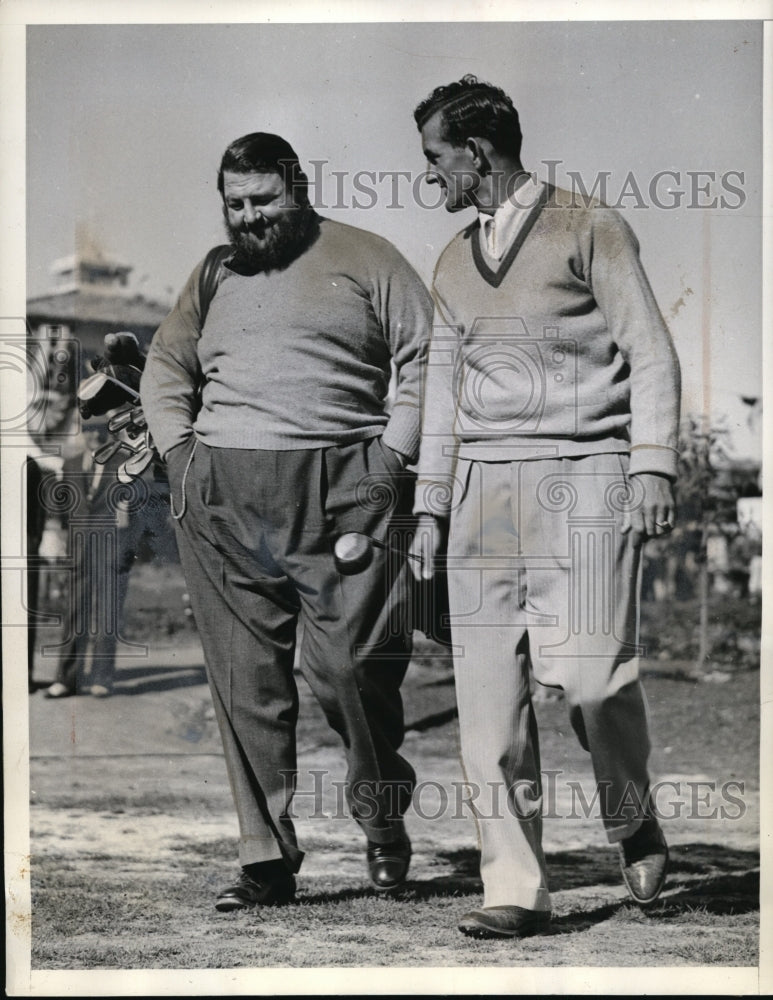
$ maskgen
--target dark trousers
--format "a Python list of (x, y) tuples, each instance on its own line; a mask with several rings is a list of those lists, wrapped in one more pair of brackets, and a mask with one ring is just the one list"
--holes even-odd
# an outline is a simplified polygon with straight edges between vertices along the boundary
[(37, 622), (39, 610), (40, 579), (41, 575), (40, 561), (36, 552), (31, 553), (28, 547), (27, 568), (27, 631), (28, 653), (28, 689), (31, 694), (36, 688), (33, 680), (35, 656), (37, 645)]
[(61, 650), (56, 679), (75, 693), (93, 685), (112, 686), (115, 668), (116, 651), (119, 640), (131, 564), (127, 557), (125, 529), (116, 528), (115, 519), (85, 517), (70, 520), (68, 541), (73, 560), (68, 597), (66, 638)]
[(240, 861), (242, 865), (281, 858), (296, 872), (302, 859), (289, 813), (295, 782), (298, 697), (294, 674), (297, 625), (303, 623), (300, 668), (331, 726), (343, 740), (347, 760), (346, 789), (350, 811), (370, 840), (385, 843), (394, 839), (413, 792), (415, 771), (398, 751), (403, 739), (403, 708), (399, 690), (411, 653), (408, 602), (408, 575), (404, 560), (376, 548), (372, 565), (354, 576), (341, 576), (333, 559), (333, 544), (338, 533), (355, 529), (385, 539), (390, 522), (410, 491), (377, 438), (345, 447), (277, 452), (211, 448), (196, 442), (185, 475), (172, 484), (181, 559), (202, 644), (240, 827)]
[[(68, 548), (73, 561), (68, 591), (67, 632), (61, 651), (56, 679), (73, 691), (84, 690), (94, 684), (112, 689), (116, 672), (116, 660), (125, 644), (121, 634), (124, 621), (124, 609), (131, 576), (141, 544), (145, 541), (159, 558), (171, 558), (174, 548), (174, 536), (170, 523), (167, 493), (152, 488), (147, 494), (139, 489), (133, 494), (126, 494), (131, 501), (124, 522), (119, 528), (114, 509), (101, 517), (87, 513), (69, 518), (68, 526)], [(127, 651), (136, 656), (136, 648)]]

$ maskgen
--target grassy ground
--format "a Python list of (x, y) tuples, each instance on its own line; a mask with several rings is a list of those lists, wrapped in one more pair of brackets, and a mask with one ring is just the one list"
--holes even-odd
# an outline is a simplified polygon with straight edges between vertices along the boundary
[[(615, 871), (598, 852), (578, 851), (549, 856), (550, 868), (583, 869), (585, 885), (560, 891), (550, 931), (525, 943), (463, 940), (454, 928), (457, 920), (480, 901), (474, 876), (475, 860), (472, 850), (456, 853), (453, 874), (439, 884), (413, 881), (398, 899), (378, 899), (358, 880), (338, 879), (336, 889), (308, 885), (293, 907), (219, 915), (212, 910), (212, 894), (230, 873), (223, 863), (223, 843), (202, 844), (184, 836), (176, 860), (143, 875), (131, 866), (105, 871), (87, 891), (77, 868), (61, 871), (57, 864), (54, 885), (41, 874), (39, 891), (53, 890), (49, 919), (34, 922), (34, 937), (47, 939), (34, 951), (34, 969), (129, 969), (423, 966), (657, 966), (756, 966), (756, 901), (758, 886), (752, 852), (696, 851), (692, 845), (677, 849), (670, 894), (647, 913), (620, 899), (613, 885)], [(311, 849), (327, 846), (306, 841)], [(92, 860), (102, 868), (106, 858)]]
[[(666, 893), (654, 908), (644, 913), (629, 903), (621, 884), (615, 852), (607, 845), (597, 818), (568, 807), (572, 780), (590, 792), (591, 770), (569, 726), (562, 698), (538, 700), (544, 770), (557, 770), (556, 806), (545, 819), (545, 841), (556, 917), (550, 931), (525, 943), (470, 941), (456, 931), (458, 918), (481, 902), (475, 832), (469, 813), (454, 806), (459, 770), (451, 668), (441, 649), (421, 640), (404, 690), (409, 724), (405, 747), (427, 792), (408, 818), (415, 851), (408, 885), (395, 899), (375, 897), (366, 880), (363, 838), (349, 817), (336, 817), (332, 789), (325, 786), (323, 816), (314, 818), (310, 796), (298, 800), (298, 836), (306, 853), (295, 906), (222, 915), (213, 909), (213, 894), (235, 875), (235, 818), (203, 676), (198, 668), (151, 674), (150, 667), (123, 669), (116, 696), (108, 704), (85, 698), (59, 704), (33, 698), (31, 705), (32, 966), (33, 970), (393, 968), (720, 967), (755, 966), (758, 961), (759, 879), (759, 673), (751, 669), (737, 669), (726, 683), (699, 682), (669, 660), (650, 660), (644, 682), (652, 714), (652, 763), (654, 776), (673, 783), (661, 803), (673, 861)], [(140, 576), (129, 599), (133, 629), (162, 617), (167, 648), (189, 646), (196, 637), (184, 616), (181, 585), (173, 573), (160, 583), (149, 570)], [(307, 692), (303, 691), (299, 732), (301, 788), (311, 787), (310, 769), (324, 769), (335, 779), (343, 778), (342, 751)], [(121, 757), (115, 735), (120, 727), (137, 742)], [(67, 745), (77, 722), (89, 739)], [(61, 751), (54, 734), (62, 726)]]

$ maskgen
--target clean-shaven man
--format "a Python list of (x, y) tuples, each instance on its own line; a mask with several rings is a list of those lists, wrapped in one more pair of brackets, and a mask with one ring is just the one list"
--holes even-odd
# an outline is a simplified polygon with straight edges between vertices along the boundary
[(638, 675), (638, 572), (642, 541), (669, 532), (674, 525), (680, 378), (676, 353), (643, 271), (634, 234), (617, 213), (599, 204), (576, 204), (570, 194), (534, 179), (521, 165), (521, 133), (517, 111), (504, 91), (469, 76), (434, 91), (415, 111), (430, 183), (439, 184), (449, 213), (473, 207), (478, 217), (454, 238), (439, 258), (434, 277), (435, 322), (428, 362), (415, 508), (419, 521), (415, 545), (428, 578), (446, 538), (450, 607), (464, 772), (478, 800), (484, 906), (465, 915), (458, 928), (468, 936), (520, 938), (547, 927), (551, 906), (541, 835), (541, 782), (537, 727), (530, 694), (530, 671), (538, 683), (563, 690), (573, 728), (592, 760), (601, 814), (608, 839), (619, 847), (623, 877), (632, 897), (643, 906), (656, 900), (665, 879), (668, 850), (649, 796), (647, 714)]

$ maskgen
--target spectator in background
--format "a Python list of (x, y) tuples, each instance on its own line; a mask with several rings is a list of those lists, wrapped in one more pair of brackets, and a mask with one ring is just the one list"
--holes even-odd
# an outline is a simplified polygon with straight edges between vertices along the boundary
[(752, 600), (760, 600), (762, 592), (762, 533), (756, 524), (751, 524), (746, 528), (749, 545), (749, 564), (748, 597)]
[(36, 647), (37, 621), (40, 586), (40, 565), (39, 552), (46, 521), (46, 511), (40, 497), (40, 488), (42, 480), (42, 471), (40, 465), (32, 456), (28, 456), (26, 464), (26, 547), (27, 569), (27, 626), (28, 648), (28, 692), (35, 693), (36, 686), (33, 680), (35, 651)]
[(144, 478), (127, 485), (119, 482), (115, 473), (125, 457), (119, 450), (103, 463), (95, 461), (95, 455), (108, 438), (105, 420), (93, 420), (83, 424), (84, 451), (64, 461), (61, 482), (58, 487), (63, 509), (61, 522), (66, 534), (66, 550), (71, 563), (70, 584), (66, 615), (66, 634), (55, 681), (46, 691), (46, 698), (62, 698), (87, 692), (96, 697), (108, 697), (113, 691), (116, 654), (130, 574), (143, 535), (150, 530), (158, 540), (164, 536), (164, 521), (168, 519), (168, 507)]

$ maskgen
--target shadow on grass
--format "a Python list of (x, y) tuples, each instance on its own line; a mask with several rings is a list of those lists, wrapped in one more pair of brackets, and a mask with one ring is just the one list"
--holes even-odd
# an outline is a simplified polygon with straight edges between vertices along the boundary
[(115, 696), (125, 695), (129, 696), (184, 688), (206, 684), (207, 680), (204, 666), (186, 664), (182, 666), (160, 666), (122, 667), (117, 671), (114, 692)]
[(429, 714), (410, 722), (406, 723), (405, 728), (406, 733), (414, 731), (417, 732), (422, 732), (440, 727), (457, 718), (458, 711), (455, 705), (439, 711)]
[[(653, 906), (642, 910), (627, 897), (582, 909), (580, 903), (568, 914), (555, 916), (546, 935), (574, 934), (591, 928), (620, 914), (630, 913), (633, 920), (672, 920), (698, 913), (714, 916), (734, 916), (757, 912), (759, 905), (759, 856), (756, 852), (727, 848), (721, 845), (689, 844), (672, 848), (670, 869), (665, 895)], [(550, 853), (547, 860), (553, 892), (588, 888), (588, 903), (598, 896), (598, 886), (621, 886), (621, 877), (615, 851), (603, 847)], [(451, 871), (426, 880), (409, 880), (389, 897), (402, 902), (426, 902), (434, 898), (459, 898), (481, 894), (478, 852), (472, 848), (438, 852), (436, 860), (451, 867)], [(310, 904), (348, 901), (373, 897), (373, 890), (367, 887), (303, 895), (300, 901)]]
[(758, 912), (760, 903), (760, 878), (758, 870), (737, 875), (711, 876), (685, 888), (663, 899), (659, 906), (661, 916), (670, 917), (699, 910), (712, 915), (727, 916)]
[(666, 897), (660, 904), (665, 915), (671, 916), (683, 911), (700, 909), (707, 913), (721, 915), (749, 913), (759, 910), (760, 898), (759, 852), (695, 843), (677, 846), (671, 849), (670, 876), (672, 883), (682, 883), (684, 887)]
[[(735, 880), (741, 875), (750, 873), (759, 866), (760, 861), (758, 852), (733, 848), (717, 844), (697, 843), (673, 846), (670, 850), (669, 877), (672, 882), (682, 882), (687, 875), (709, 881), (723, 875), (729, 875)], [(583, 848), (570, 851), (561, 851), (548, 854), (547, 863), (551, 885), (554, 889), (563, 890), (604, 885), (621, 885), (621, 879), (616, 848), (611, 847)]]
[[(127, 667), (120, 667), (116, 670), (113, 692), (113, 696), (129, 696), (167, 691), (196, 686), (206, 685), (207, 681), (204, 665), (184, 664), (184, 665)], [(53, 682), (53, 676), (46, 680), (31, 681), (29, 694), (33, 694), (49, 687)]]
[[(593, 927), (620, 914), (630, 913), (633, 921), (671, 921), (683, 917), (693, 917), (699, 914), (717, 917), (728, 917), (759, 912), (759, 872), (747, 872), (736, 876), (710, 876), (693, 885), (664, 896), (655, 904), (646, 908), (640, 908), (628, 898), (602, 905), (586, 911), (577, 911), (554, 918), (546, 934), (575, 934)], [(667, 881), (666, 892), (670, 889)]]
[[(715, 916), (735, 916), (759, 911), (759, 856), (757, 852), (699, 843), (672, 847), (665, 895), (652, 907), (640, 908), (627, 897), (584, 911), (579, 910), (554, 919), (548, 932), (552, 934), (573, 933), (588, 929), (619, 914), (630, 912), (634, 920), (671, 920), (700, 913)], [(549, 855), (547, 860), (554, 888), (573, 889), (608, 884), (620, 884), (621, 880), (615, 857), (610, 851), (580, 850)]]
[[(388, 893), (383, 897), (404, 902), (425, 902), (431, 898), (462, 897), (481, 893), (482, 889), (479, 874), (479, 853), (472, 848), (449, 851), (440, 850), (435, 855), (437, 862), (451, 869), (430, 879), (415, 880), (410, 878), (397, 890)], [(303, 894), (302, 901), (306, 903), (323, 903), (347, 901), (374, 897), (375, 890), (369, 886)]]
[[(642, 909), (627, 897), (586, 911), (577, 911), (554, 919), (549, 933), (572, 933), (589, 928), (627, 910), (634, 914), (636, 919), (672, 919), (698, 911), (715, 916), (729, 916), (757, 912), (759, 906), (759, 853), (712, 844), (696, 843), (671, 847), (669, 872), (664, 895), (654, 906)], [(606, 849), (583, 849), (551, 854), (546, 858), (554, 889), (574, 889), (604, 885), (620, 885), (621, 881), (616, 852)]]

